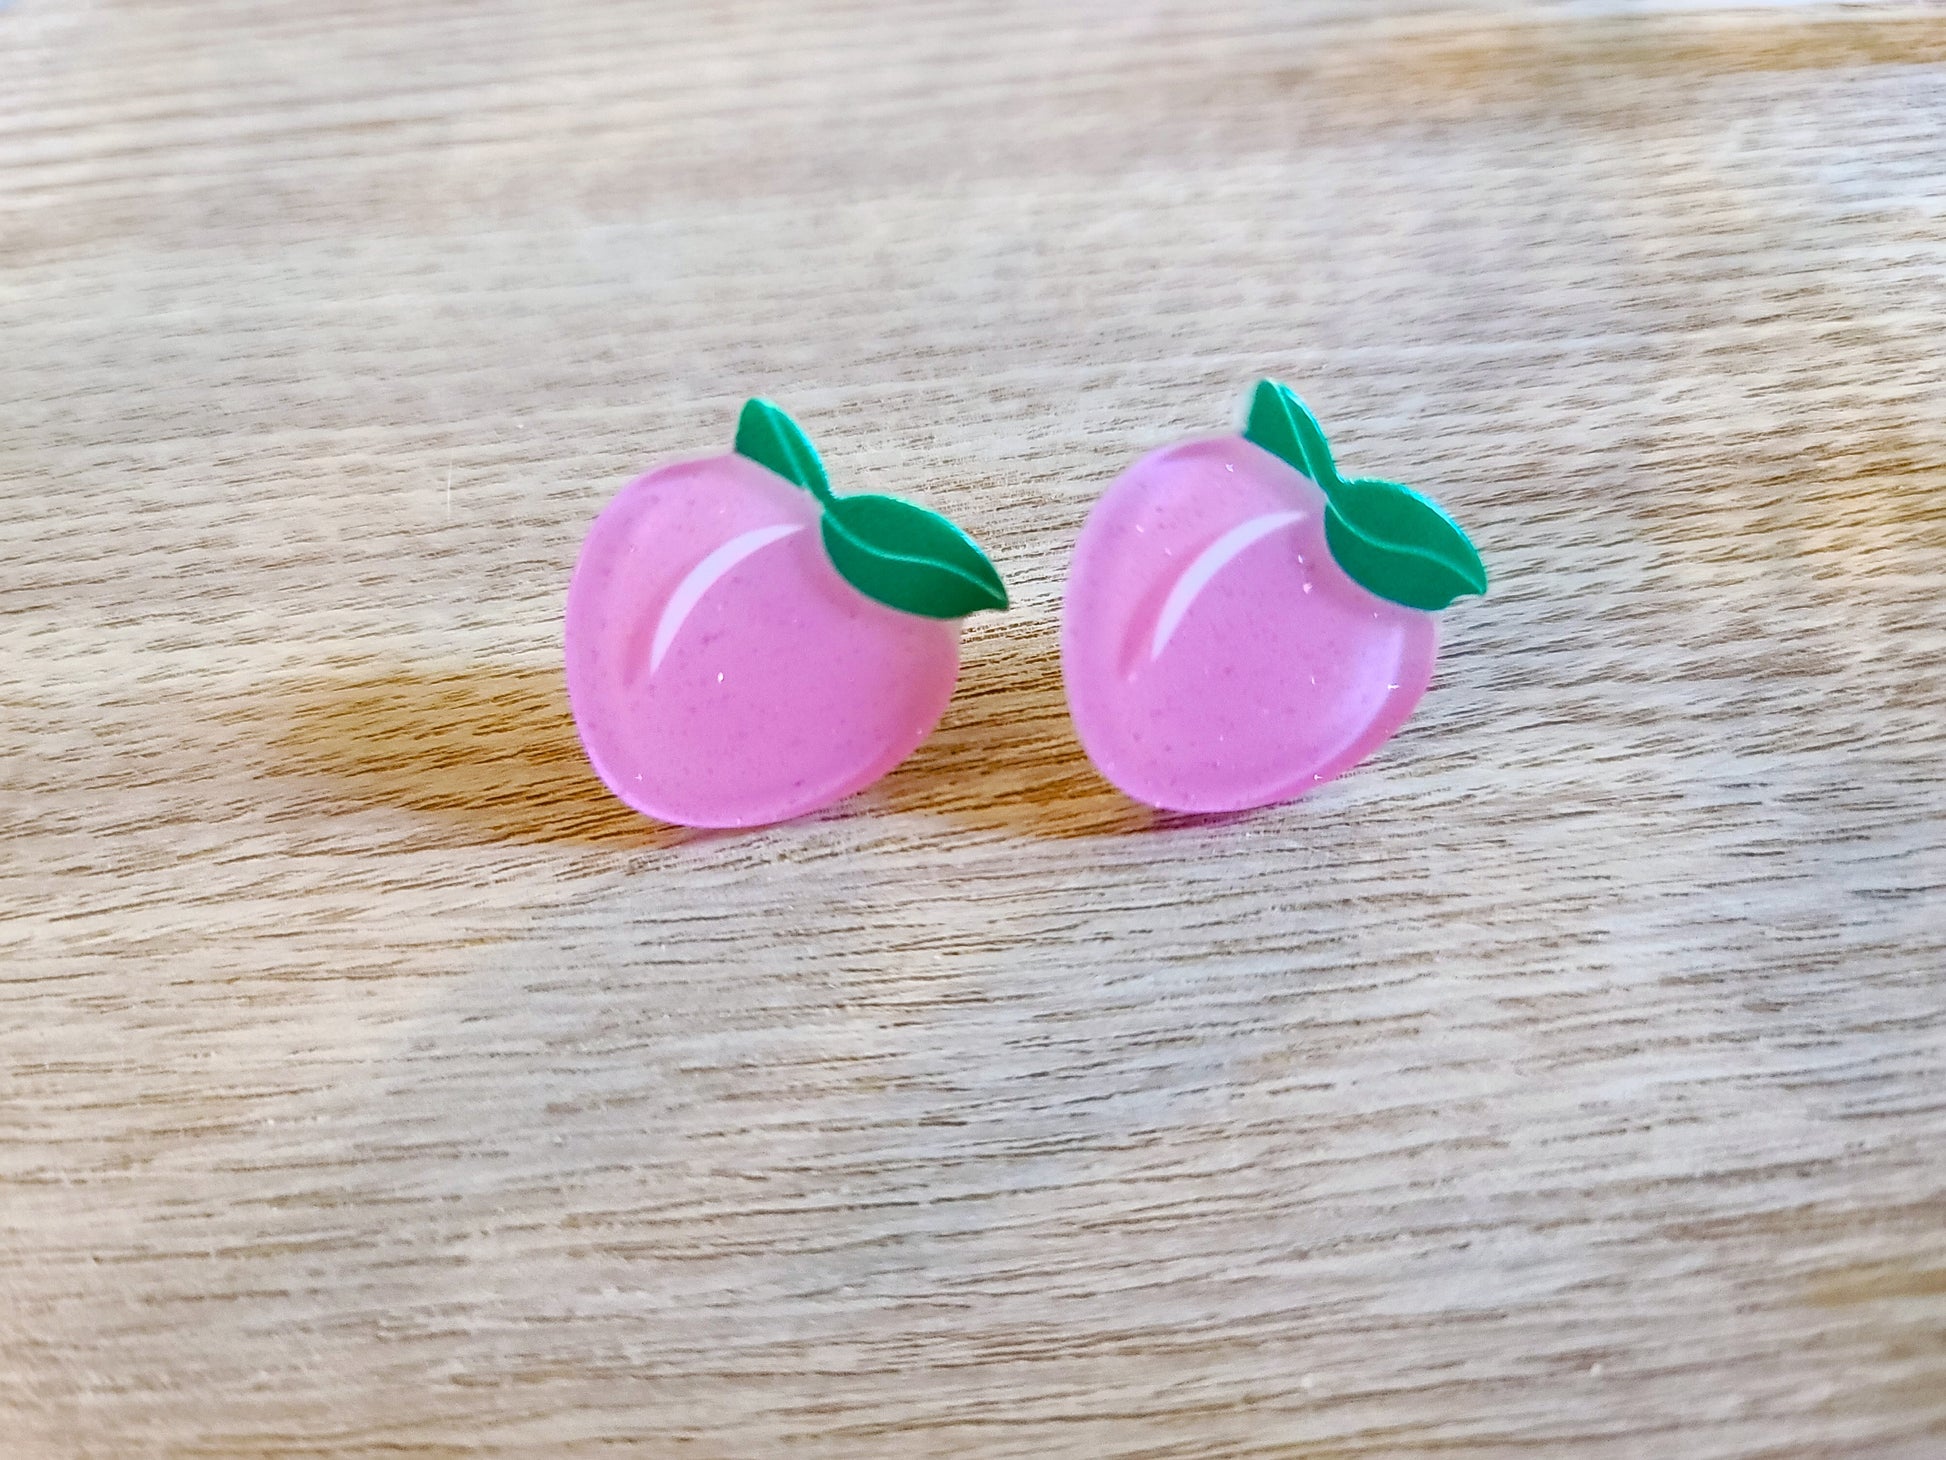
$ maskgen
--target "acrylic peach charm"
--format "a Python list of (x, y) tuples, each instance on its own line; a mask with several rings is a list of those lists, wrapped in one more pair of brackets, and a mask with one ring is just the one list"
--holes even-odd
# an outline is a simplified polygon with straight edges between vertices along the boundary
[(1406, 720), (1430, 682), (1436, 655), (1435, 611), (1487, 587), (1485, 568), (1463, 531), (1430, 499), (1394, 483), (1340, 478), (1323, 431), (1289, 388), (1267, 380), (1258, 386), (1243, 434), (1190, 441), (1146, 455), (1113, 483), (1091, 512), (1075, 549), (1064, 605), (1061, 652), (1068, 699), (1079, 739), (1101, 773), (1130, 796), (1159, 808), (1189, 812), (1235, 811), (1289, 800), (1355, 765), (1383, 744)]
[(598, 776), (628, 806), (661, 820), (705, 828), (771, 823), (816, 810), (867, 786), (906, 758), (936, 726), (956, 685), (959, 620), (973, 611), (1006, 607), (1005, 585), (982, 551), (948, 520), (902, 499), (875, 495), (836, 496), (815, 448), (788, 416), (769, 402), (753, 399), (743, 408), (732, 454), (662, 467), (627, 484), (591, 525), (568, 588), (564, 643), (569, 704), (583, 745)]

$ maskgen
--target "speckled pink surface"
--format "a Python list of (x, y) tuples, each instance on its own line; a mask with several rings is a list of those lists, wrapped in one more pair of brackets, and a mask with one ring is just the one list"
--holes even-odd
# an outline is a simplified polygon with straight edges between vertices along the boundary
[(707, 828), (764, 824), (811, 812), (871, 784), (910, 754), (935, 727), (952, 693), (957, 675), (958, 623), (904, 614), (863, 596), (836, 574), (821, 544), (818, 503), (809, 494), (744, 456), (730, 455), (669, 466), (634, 480), (604, 509), (589, 530), (567, 593), (565, 659), (570, 704), (583, 745), (599, 777), (629, 806), (661, 820)]
[(1403, 724), (1429, 684), (1437, 652), (1434, 616), (1377, 597), (1348, 578), (1327, 550), (1321, 489), (1293, 467), (1237, 435), (1190, 441), (1146, 455), (1113, 483), (1091, 512), (1075, 549), (1064, 606), (1061, 650), (1069, 703), (1081, 743), (1102, 774), (1133, 798), (1164, 809), (1195, 812), (1237, 811), (1294, 798), (1365, 759)]

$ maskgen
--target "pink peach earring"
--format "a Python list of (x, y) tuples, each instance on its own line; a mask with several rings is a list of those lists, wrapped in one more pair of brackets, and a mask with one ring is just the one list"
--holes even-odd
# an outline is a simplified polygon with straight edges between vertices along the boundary
[(1235, 811), (1292, 799), (1362, 761), (1401, 728), (1429, 684), (1437, 652), (1435, 614), (1461, 596), (1486, 592), (1487, 572), (1465, 532), (1431, 499), (1393, 482), (1342, 479), (1324, 434), (1306, 406), (1285, 386), (1268, 380), (1257, 386), (1244, 432), (1169, 446), (1141, 458), (1113, 483), (1091, 511), (1076, 546), (1062, 614), (1062, 665), (1073, 720), (1084, 749), (1106, 778), (1139, 802), (1186, 813)]
[(1007, 607), (1005, 584), (983, 552), (949, 520), (905, 500), (882, 495), (836, 495), (815, 447), (788, 415), (765, 400), (751, 400), (742, 409), (732, 453), (663, 467), (631, 481), (602, 511), (589, 530), (567, 591), (563, 650), (570, 706), (584, 748), (597, 774), (623, 802), (651, 817), (703, 828), (773, 823), (821, 808), (876, 781), (913, 751), (937, 724), (956, 684), (959, 620), (974, 611)]

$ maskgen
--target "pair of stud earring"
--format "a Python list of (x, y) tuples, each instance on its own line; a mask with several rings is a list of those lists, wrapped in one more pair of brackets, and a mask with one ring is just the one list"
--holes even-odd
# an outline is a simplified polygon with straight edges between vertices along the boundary
[[(896, 496), (835, 493), (816, 449), (792, 419), (767, 400), (744, 405), (731, 454), (666, 466), (631, 481), (592, 523), (567, 593), (564, 649), (571, 711), (592, 766), (619, 799), (652, 818), (704, 828), (766, 824), (808, 813), (870, 785), (912, 753), (937, 725), (956, 685), (960, 620), (1009, 605), (1002, 577), (979, 547), (948, 519)], [(1136, 800), (1177, 812), (1231, 812), (1291, 799), (1360, 762), (1401, 727), (1429, 684), (1436, 654), (1435, 611), (1487, 587), (1484, 567), (1464, 532), (1431, 499), (1393, 482), (1343, 479), (1316, 418), (1285, 385), (1259, 383), (1242, 433), (1189, 441), (1142, 456), (1093, 507), (1075, 548), (1060, 630), (1064, 679), (1078, 739), (1103, 776)]]

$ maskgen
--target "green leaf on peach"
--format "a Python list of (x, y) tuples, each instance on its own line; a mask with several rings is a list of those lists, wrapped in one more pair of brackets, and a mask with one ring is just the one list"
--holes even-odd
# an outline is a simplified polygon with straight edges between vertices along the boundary
[(1375, 480), (1342, 481), (1330, 495), (1325, 520), (1327, 542), (1334, 558), (1349, 576), (1375, 594), (1416, 609), (1437, 612), (1463, 596), (1484, 594), (1489, 584), (1483, 562), (1465, 533), (1436, 502), (1402, 485)]
[(831, 498), (831, 488), (820, 455), (811, 440), (788, 414), (769, 400), (752, 398), (742, 407), (734, 442), (734, 451), (766, 467), (828, 504)]
[(903, 499), (879, 495), (859, 495), (834, 499), (828, 504), (821, 527), (826, 550), (838, 572), (858, 591), (895, 609), (931, 618), (952, 619), (982, 610), (1004, 610), (1009, 600), (1000, 574), (979, 547), (949, 519)]
[(1310, 409), (1285, 384), (1265, 379), (1257, 385), (1243, 436), (1313, 480), (1326, 495), (1326, 539), (1335, 561), (1353, 580), (1380, 597), (1423, 611), (1440, 611), (1461, 596), (1485, 594), (1488, 581), (1483, 563), (1464, 531), (1434, 500), (1399, 484), (1375, 480), (1342, 480), (1327, 439)]

